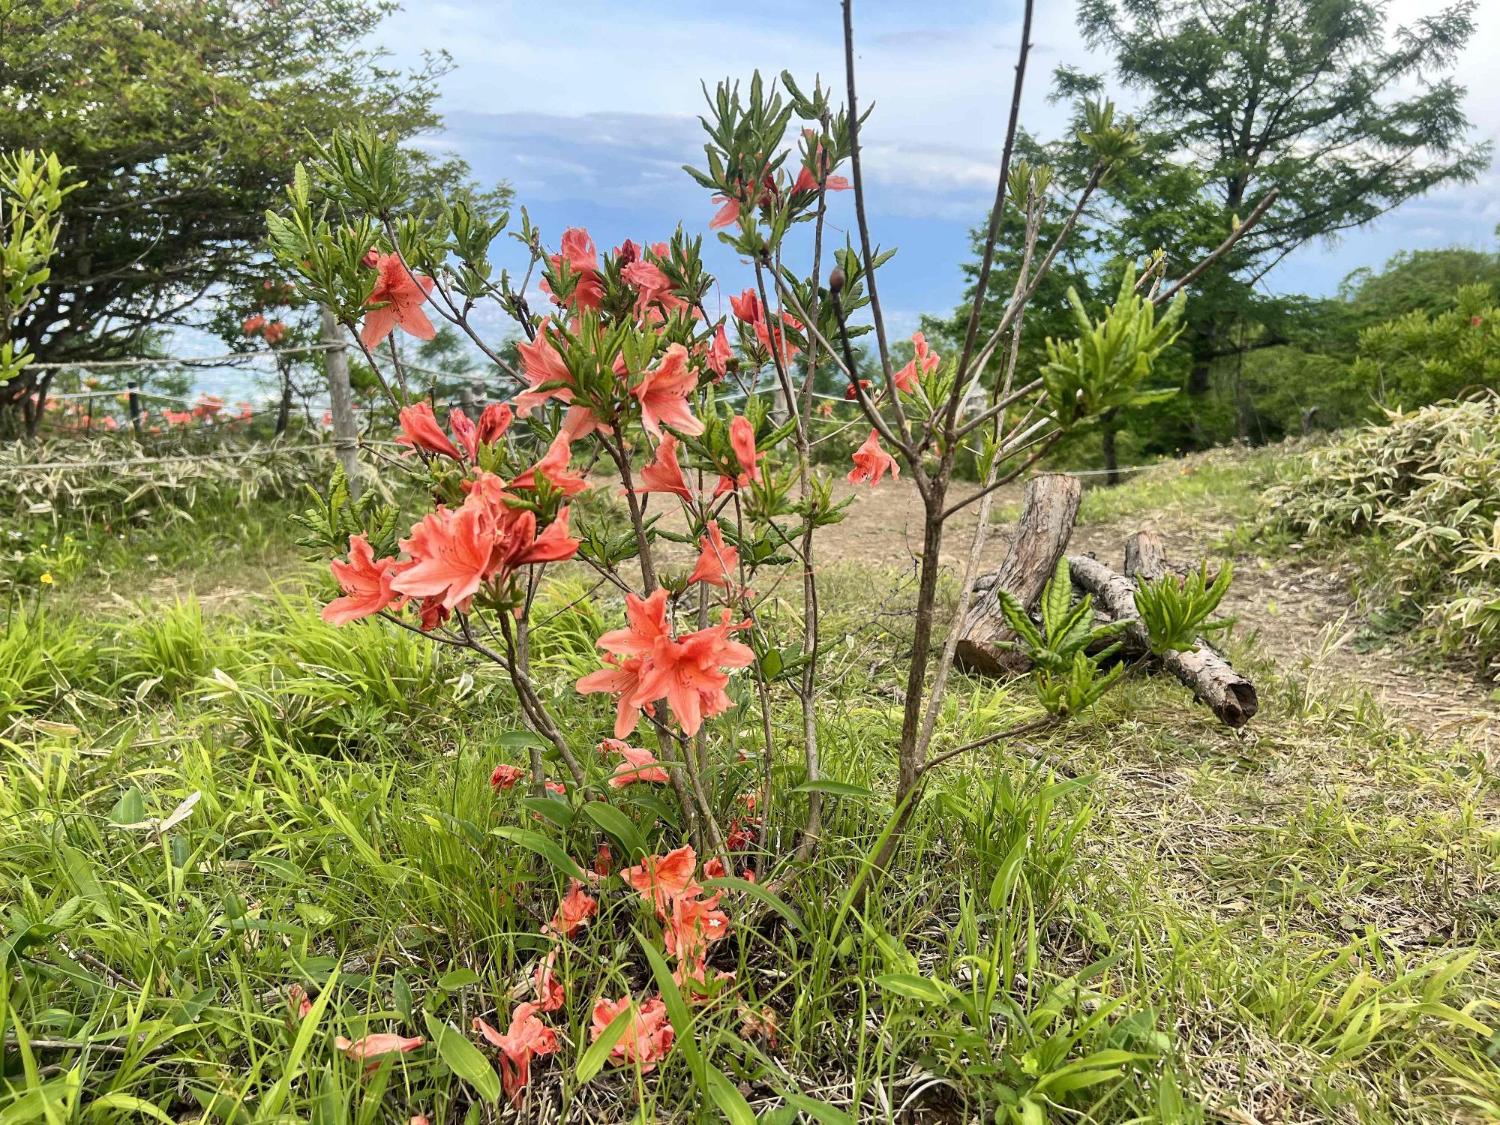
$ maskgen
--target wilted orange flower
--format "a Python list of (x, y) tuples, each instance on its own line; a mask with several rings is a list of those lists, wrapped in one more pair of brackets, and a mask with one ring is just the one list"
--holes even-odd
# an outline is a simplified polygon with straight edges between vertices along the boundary
[(543, 928), (543, 932), (571, 938), (598, 911), (598, 901), (584, 891), (579, 880), (570, 880), (570, 886), (553, 917)]
[(526, 776), (525, 771), (519, 767), (508, 763), (502, 763), (496, 766), (490, 777), (490, 786), (497, 792), (511, 789)]
[(421, 1037), (406, 1037), (389, 1033), (376, 1033), (351, 1041), (341, 1035), (335, 1039), (335, 1047), (351, 1059), (368, 1064), (366, 1070), (374, 1070), (384, 1056), (396, 1053), (409, 1053), (424, 1045), (425, 1039)]
[[(611, 1050), (610, 1058), (618, 1063), (637, 1063), (642, 1073), (648, 1073), (670, 1052), (674, 1039), (674, 1030), (668, 1018), (664, 1003), (659, 997), (653, 997), (638, 1008), (631, 1018), (624, 1033)], [(615, 1018), (632, 1004), (632, 998), (627, 994), (617, 1001), (599, 1000), (594, 1007), (591, 1029), (591, 1041), (596, 1041)]]
[[(617, 766), (608, 782), (610, 787), (621, 788), (636, 782), (665, 783), (670, 781), (669, 775), (650, 751), (632, 747), (617, 739), (604, 739), (599, 749), (620, 754), (624, 760)], [(609, 874), (607, 870), (600, 874)]]
[(559, 1048), (556, 1032), (537, 1018), (538, 1005), (529, 1002), (517, 1005), (507, 1032), (503, 1034), (480, 1018), (473, 1019), (473, 1028), (499, 1050), (502, 1085), (514, 1108), (521, 1105), (525, 1087), (529, 1082), (531, 1063), (534, 1057), (555, 1053)]

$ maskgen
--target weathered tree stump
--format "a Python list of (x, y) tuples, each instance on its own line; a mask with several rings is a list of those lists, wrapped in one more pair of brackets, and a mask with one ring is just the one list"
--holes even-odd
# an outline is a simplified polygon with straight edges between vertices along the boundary
[(1035, 606), (1046, 583), (1068, 546), (1081, 498), (1081, 485), (1078, 478), (1061, 474), (1040, 474), (1027, 482), (1019, 521), (1004, 562), (992, 577), (986, 576), (977, 581), (973, 602), (960, 627), (960, 639), (955, 650), (959, 666), (973, 672), (994, 675), (1023, 672), (1029, 664), (1025, 656), (1003, 646), (1014, 637), (1000, 610), (998, 592), (1007, 591), (1029, 610)]

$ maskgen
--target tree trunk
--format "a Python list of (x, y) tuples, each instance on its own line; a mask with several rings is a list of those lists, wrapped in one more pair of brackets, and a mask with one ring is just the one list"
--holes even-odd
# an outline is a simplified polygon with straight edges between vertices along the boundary
[(1027, 483), (1021, 515), (1008, 551), (992, 582), (981, 593), (977, 583), (974, 601), (961, 624), (956, 656), (959, 665), (969, 671), (993, 675), (1023, 671), (1027, 665), (1026, 657), (1006, 647), (1014, 636), (1000, 611), (998, 591), (1007, 591), (1030, 610), (1037, 603), (1043, 588), (1068, 545), (1081, 498), (1081, 484), (1077, 478), (1061, 474), (1040, 474)]
[[(1259, 708), (1255, 686), (1237, 673), (1229, 663), (1200, 637), (1193, 652), (1167, 651), (1161, 662), (1227, 725), (1237, 729), (1249, 722)], [(1124, 639), (1131, 646), (1144, 651), (1148, 646), (1147, 636), (1134, 605), (1135, 583), (1130, 576), (1118, 574), (1092, 558), (1073, 556), (1068, 559), (1074, 584), (1091, 595), (1110, 618), (1130, 623)], [(1157, 578), (1168, 571), (1160, 543), (1152, 533), (1140, 532), (1126, 548), (1127, 571), (1134, 567), (1133, 576), (1143, 579)]]
[(1101, 420), (1101, 432), (1104, 466), (1106, 470), (1106, 483), (1110, 486), (1118, 485), (1121, 480), (1118, 463), (1117, 444), (1116, 410), (1110, 410), (1104, 414)]

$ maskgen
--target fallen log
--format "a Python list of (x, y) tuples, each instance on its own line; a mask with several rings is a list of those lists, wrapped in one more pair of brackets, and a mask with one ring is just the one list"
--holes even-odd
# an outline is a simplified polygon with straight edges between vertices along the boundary
[[(1159, 538), (1149, 532), (1138, 532), (1126, 545), (1126, 574), (1118, 574), (1091, 557), (1069, 556), (1068, 561), (1074, 586), (1094, 596), (1096, 605), (1112, 619), (1130, 623), (1124, 638), (1128, 647), (1144, 652), (1149, 647), (1146, 632), (1134, 605), (1135, 579), (1150, 580), (1169, 572)], [(1227, 726), (1237, 729), (1249, 722), (1258, 709), (1258, 697), (1254, 685), (1236, 672), (1227, 660), (1199, 636), (1194, 652), (1169, 651), (1162, 656), (1161, 664), (1174, 675)]]
[(998, 570), (977, 580), (972, 603), (959, 627), (960, 638), (954, 652), (959, 666), (971, 672), (993, 675), (1021, 673), (1030, 665), (1025, 656), (1006, 647), (1015, 637), (1000, 609), (998, 593), (1004, 589), (1030, 610), (1034, 608), (1048, 579), (1067, 549), (1081, 498), (1081, 484), (1078, 478), (1061, 474), (1040, 474), (1026, 483), (1020, 517), (1006, 556)]

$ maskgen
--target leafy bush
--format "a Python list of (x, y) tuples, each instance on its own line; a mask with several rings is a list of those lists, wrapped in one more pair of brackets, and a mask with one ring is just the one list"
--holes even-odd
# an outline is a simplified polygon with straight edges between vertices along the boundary
[(175, 440), (159, 447), (118, 437), (0, 444), (0, 516), (10, 528), (41, 521), (57, 522), (65, 512), (69, 526), (79, 530), (96, 524), (193, 522), (205, 507), (230, 505), (245, 506), (255, 500), (283, 499), (302, 494), (309, 483), (327, 481), (332, 444), (277, 447), (215, 441), (210, 445), (185, 445)]
[(1491, 390), (1464, 401), (1439, 404), (1404, 413), (1390, 412), (1387, 425), (1358, 430), (1331, 447), (1312, 453), (1301, 462), (1294, 479), (1267, 491), (1264, 526), (1324, 541), (1371, 535), (1383, 550), (1380, 589), (1420, 611), (1431, 636), (1445, 652), (1472, 656), (1492, 675), (1500, 649), (1500, 407), (1500, 396)]

